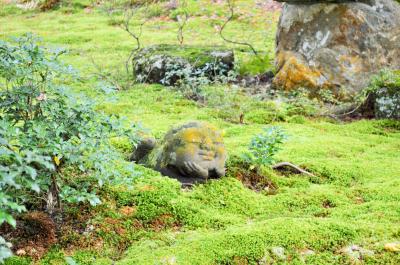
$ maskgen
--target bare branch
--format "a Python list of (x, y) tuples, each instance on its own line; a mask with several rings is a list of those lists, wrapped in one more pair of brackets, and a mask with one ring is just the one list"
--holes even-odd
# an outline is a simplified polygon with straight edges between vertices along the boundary
[(256, 50), (250, 43), (237, 41), (228, 39), (224, 36), (223, 32), (225, 28), (228, 24), (230, 22), (234, 19), (234, 8), (235, 8), (234, 4), (234, 0), (227, 0), (227, 3), (229, 8), (230, 14), (226, 21), (224, 23), (220, 28), (219, 33), (220, 37), (226, 42), (239, 45), (245, 46), (249, 47), (256, 56), (260, 59), (261, 59), (259, 56), (257, 51)]
[[(125, 67), (127, 75), (130, 75), (130, 68), (129, 70), (130, 63), (135, 53), (141, 49), (141, 37), (143, 32), (143, 28), (145, 24), (149, 21), (149, 18), (146, 18), (136, 25), (132, 26), (131, 24), (132, 20), (138, 18), (140, 15), (140, 13), (146, 14), (148, 10), (148, 3), (135, 5), (131, 5), (120, 8), (116, 7), (117, 4), (114, 2), (112, 2), (111, 7), (105, 11), (111, 18), (116, 11), (122, 11), (124, 15), (123, 16), (123, 22), (118, 24), (120, 28), (129, 34), (134, 40), (136, 45), (131, 51), (125, 63)], [(139, 12), (144, 6), (145, 10), (143, 12)]]
[(122, 86), (114, 79), (110, 77), (109, 73), (105, 73), (102, 67), (98, 65), (95, 61), (93, 57), (90, 57), (90, 59), (97, 72), (94, 73), (97, 77), (111, 84), (119, 91), (123, 90), (122, 89)]
[(277, 163), (277, 164), (272, 166), (272, 169), (278, 169), (284, 167), (289, 167), (293, 169), (297, 172), (303, 174), (313, 177), (316, 177), (313, 174), (301, 168), (300, 167), (288, 162), (280, 162), (282, 163)]
[(183, 17), (179, 15), (177, 16), (178, 26), (179, 24), (177, 38), (181, 46), (183, 45), (184, 39), (183, 30), (186, 25), (189, 18), (189, 15), (187, 11), (187, 4), (185, 0), (183, 0), (181, 1), (182, 5), (181, 5), (184, 12)]

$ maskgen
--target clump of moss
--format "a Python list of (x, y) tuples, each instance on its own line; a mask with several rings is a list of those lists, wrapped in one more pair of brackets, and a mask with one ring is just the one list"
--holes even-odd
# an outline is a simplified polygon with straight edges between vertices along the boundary
[[(309, 248), (329, 255), (323, 261), (335, 261), (331, 253), (356, 237), (356, 233), (347, 223), (324, 220), (312, 221), (307, 219), (297, 220), (285, 218), (279, 218), (255, 223), (250, 222), (237, 227), (219, 231), (201, 231), (188, 233), (184, 235), (167, 235), (157, 241), (142, 241), (130, 249), (126, 258), (122, 259), (118, 264), (132, 264), (140, 262), (142, 264), (152, 264), (162, 262), (166, 260), (173, 259), (179, 264), (233, 264), (237, 260), (242, 260), (247, 264), (258, 264), (267, 258), (272, 261), (278, 259), (273, 256), (273, 248), (278, 246), (284, 249), (288, 259), (292, 261), (301, 261), (299, 250)], [(280, 262), (285, 262), (285, 258)]]
[(255, 214), (261, 210), (260, 205), (254, 204), (248, 204), (249, 200), (261, 199), (261, 195), (255, 194), (251, 191), (244, 188), (240, 182), (232, 178), (225, 178), (194, 187), (192, 191), (188, 192), (180, 189), (181, 184), (178, 181), (158, 175), (154, 175), (150, 177), (139, 178), (135, 184), (133, 189), (129, 190), (124, 187), (110, 187), (108, 192), (115, 200), (118, 207), (130, 206), (136, 208), (133, 217), (145, 226), (149, 227), (160, 218), (169, 217), (167, 228), (173, 225), (196, 228), (197, 227), (222, 227), (236, 222), (238, 218), (243, 218), (247, 214)]

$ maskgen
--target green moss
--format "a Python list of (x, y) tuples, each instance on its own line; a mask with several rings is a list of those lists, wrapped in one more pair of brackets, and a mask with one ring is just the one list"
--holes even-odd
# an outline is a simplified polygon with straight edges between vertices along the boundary
[(273, 60), (270, 59), (271, 56), (268, 54), (261, 54), (257, 55), (257, 56), (253, 54), (253, 55), (242, 56), (238, 61), (238, 71), (240, 75), (256, 75), (263, 74), (269, 71), (273, 71), (274, 69), (274, 65)]
[[(272, 257), (271, 249), (277, 246), (284, 247), (287, 255), (290, 255), (294, 260), (300, 261), (299, 255), (296, 253), (298, 249), (310, 248), (322, 252), (332, 251), (347, 243), (356, 237), (356, 233), (344, 223), (339, 223), (323, 220), (315, 221), (286, 219), (278, 219), (270, 220), (258, 223), (251, 223), (226, 230), (216, 231), (205, 231), (193, 232), (182, 235), (172, 235), (172, 239), (166, 240), (161, 240), (154, 242), (144, 241), (133, 247), (128, 252), (128, 256), (116, 264), (153, 264), (162, 263), (163, 260), (174, 259), (179, 264), (232, 264), (235, 259), (239, 258), (243, 259), (251, 264), (256, 264), (265, 258)], [(335, 261), (331, 253), (325, 261)]]
[[(129, 190), (125, 187), (109, 187), (102, 194), (103, 205), (92, 210), (93, 216), (83, 227), (93, 225), (95, 229), (87, 238), (104, 242), (104, 246), (91, 252), (83, 249), (67, 252), (70, 256), (84, 264), (92, 261), (92, 255), (96, 256), (95, 264), (112, 264), (111, 260), (118, 260), (127, 248), (126, 257), (121, 260), (122, 264), (153, 264), (176, 260), (176, 264), (230, 264), (247, 261), (251, 264), (263, 259), (280, 264), (271, 252), (271, 247), (282, 246), (293, 264), (301, 264), (299, 251), (305, 248), (315, 250), (315, 255), (307, 257), (306, 264), (349, 264), (350, 260), (339, 253), (340, 247), (356, 244), (374, 251), (375, 257), (364, 260), (365, 264), (400, 264), (399, 255), (383, 250), (384, 243), (398, 241), (400, 234), (398, 223), (400, 219), (399, 206), (400, 139), (399, 124), (391, 120), (364, 120), (342, 123), (306, 118), (314, 115), (319, 107), (315, 102), (299, 99), (288, 106), (273, 106), (250, 99), (245, 93), (235, 91), (233, 87), (209, 87), (216, 92), (209, 95), (207, 107), (185, 99), (180, 94), (158, 85), (138, 84), (112, 95), (99, 95), (93, 78), (86, 78), (95, 71), (88, 58), (92, 57), (112, 74), (123, 71), (123, 64), (133, 46), (132, 39), (116, 26), (108, 25), (108, 17), (95, 10), (88, 14), (80, 10), (67, 15), (61, 10), (33, 14), (8, 6), (0, 8), (1, 39), (31, 31), (43, 36), (45, 41), (55, 46), (64, 46), (71, 51), (64, 59), (82, 72), (82, 83), (72, 84), (74, 91), (86, 93), (97, 100), (99, 111), (126, 116), (129, 121), (139, 121), (159, 139), (173, 126), (192, 120), (208, 121), (224, 131), (225, 144), (230, 156), (238, 156), (247, 149), (250, 139), (268, 123), (283, 126), (290, 136), (277, 157), (278, 161), (289, 161), (309, 170), (317, 176), (311, 178), (301, 175), (274, 174), (268, 175), (278, 187), (277, 194), (268, 196), (250, 190), (233, 178), (226, 178), (196, 187), (191, 191), (182, 191), (177, 181), (162, 177), (155, 171), (136, 165), (137, 170), (145, 176), (134, 180), (135, 189)], [(177, 22), (152, 19), (144, 27), (142, 42), (144, 47), (161, 43), (168, 43), (175, 47), (172, 54), (198, 58), (202, 47), (227, 45), (219, 37), (214, 28), (221, 21), (211, 16), (215, 13), (220, 19), (228, 14), (225, 5), (208, 5), (201, 1), (189, 1), (190, 12), (195, 15), (189, 20), (185, 33), (185, 49), (180, 50), (176, 40)], [(248, 40), (259, 50), (266, 50), (273, 61), (274, 39), (279, 12), (272, 14), (252, 6), (253, 1), (237, 1), (243, 14), (251, 19), (235, 19), (225, 31), (231, 39)], [(243, 73), (261, 73), (268, 69), (269, 65), (259, 65), (248, 51), (239, 46), (231, 45), (240, 64), (244, 64)], [(49, 252), (38, 264), (65, 264), (65, 251), (58, 249)], [(114, 139), (112, 144), (128, 156), (131, 148), (124, 139)], [(136, 210), (132, 216), (123, 215), (120, 210), (127, 206)], [(15, 257), (7, 261), (11, 264), (23, 264), (29, 260)], [(272, 20), (272, 26), (265, 32), (265, 20)], [(245, 115), (245, 124), (238, 124), (241, 112)], [(164, 226), (154, 227), (164, 221)]]
[(32, 261), (31, 260), (30, 258), (25, 257), (13, 256), (5, 261), (5, 265), (30, 265)]

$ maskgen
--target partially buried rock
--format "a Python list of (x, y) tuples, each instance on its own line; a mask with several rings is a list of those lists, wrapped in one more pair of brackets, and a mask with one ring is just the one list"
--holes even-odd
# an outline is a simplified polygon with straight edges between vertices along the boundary
[(287, 90), (292, 90), (303, 86), (312, 90), (328, 89), (338, 96), (349, 99), (367, 85), (371, 76), (384, 68), (400, 69), (400, 4), (393, 0), (375, 0), (359, 2), (323, 1), (299, 1), (289, 0), (283, 8), (278, 27), (277, 36), (277, 50), (276, 59), (277, 73), (274, 79), (274, 85)]
[(232, 71), (234, 64), (234, 52), (226, 48), (217, 46), (213, 47), (180, 46), (170, 45), (155, 45), (141, 49), (132, 60), (135, 78), (138, 82), (159, 83), (167, 85), (173, 85), (184, 76), (202, 76), (211, 80), (215, 79), (218, 76), (226, 76), (231, 69)]
[[(132, 155), (132, 160), (146, 165), (155, 169), (165, 175), (177, 179), (185, 184), (200, 183), (204, 182), (209, 179), (218, 178), (225, 175), (225, 164), (227, 156), (221, 133), (214, 127), (207, 123), (201, 122), (190, 122), (170, 130), (159, 144), (154, 144), (154, 140), (144, 139), (139, 145)], [(143, 155), (143, 150), (147, 150), (148, 154)], [(150, 153), (151, 146), (154, 146)]]

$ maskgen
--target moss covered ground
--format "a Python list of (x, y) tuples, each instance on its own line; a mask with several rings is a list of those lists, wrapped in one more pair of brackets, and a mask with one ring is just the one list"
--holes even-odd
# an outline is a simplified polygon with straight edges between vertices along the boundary
[[(230, 157), (238, 156), (247, 149), (250, 139), (268, 124), (280, 125), (290, 136), (277, 157), (277, 161), (290, 161), (314, 173), (315, 177), (277, 173), (263, 167), (263, 175), (279, 187), (273, 195), (253, 191), (231, 176), (196, 187), (192, 190), (181, 190), (178, 182), (161, 176), (153, 171), (137, 165), (137, 170), (144, 176), (137, 178), (132, 191), (122, 187), (109, 187), (102, 192), (104, 204), (96, 208), (79, 207), (67, 209), (69, 216), (76, 218), (85, 232), (70, 230), (42, 259), (33, 262), (40, 264), (355, 264), (400, 264), (399, 252), (385, 251), (384, 244), (400, 241), (400, 123), (387, 120), (361, 120), (350, 122), (340, 122), (328, 119), (304, 117), (301, 113), (294, 115), (276, 105), (264, 102), (254, 102), (245, 95), (230, 98), (237, 103), (231, 108), (221, 108), (216, 104), (202, 105), (186, 99), (177, 92), (159, 85), (138, 84), (116, 93), (104, 95), (98, 92), (92, 59), (106, 69), (123, 69), (123, 62), (135, 42), (99, 10), (75, 3), (57, 10), (44, 13), (21, 11), (5, 3), (0, 3), (0, 39), (5, 40), (9, 37), (31, 32), (43, 37), (44, 41), (55, 47), (67, 47), (71, 52), (63, 58), (80, 71), (82, 82), (71, 84), (76, 93), (84, 93), (97, 100), (99, 110), (125, 116), (130, 120), (139, 122), (158, 138), (162, 137), (170, 127), (191, 120), (207, 121), (224, 131), (225, 143)], [(268, 12), (261, 8), (256, 9), (247, 1), (239, 1), (240, 17), (226, 30), (229, 36), (250, 41), (259, 50), (273, 58), (275, 28), (279, 12)], [(188, 23), (185, 36), (188, 45), (225, 45), (218, 36), (214, 25), (228, 13), (224, 3), (202, 0), (190, 2), (190, 12), (194, 16)], [(172, 19), (177, 11), (166, 14), (160, 4), (154, 4), (151, 18), (144, 28), (142, 40), (143, 45), (161, 44), (177, 44), (176, 35), (177, 23)], [(258, 66), (257, 59), (242, 47), (228, 46), (237, 52), (240, 68), (244, 73), (258, 73), (272, 69), (271, 64)], [(343, 248), (354, 245), (373, 251), (372, 255), (362, 254), (353, 259), (343, 252)], [(246, 112), (247, 121), (244, 125), (233, 121), (238, 110)], [(30, 258), (16, 258), (8, 260), (7, 264), (31, 264)], [(128, 155), (131, 147), (117, 141), (115, 145)], [(211, 87), (227, 96), (233, 88)], [(276, 248), (284, 248), (284, 256), (277, 253)], [(249, 107), (244, 108), (241, 104), (248, 103)]]

